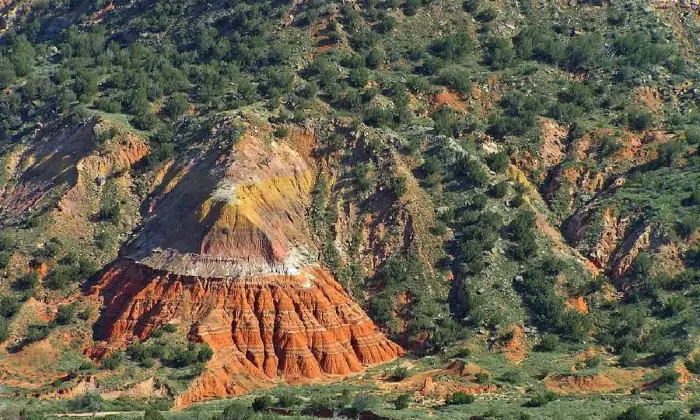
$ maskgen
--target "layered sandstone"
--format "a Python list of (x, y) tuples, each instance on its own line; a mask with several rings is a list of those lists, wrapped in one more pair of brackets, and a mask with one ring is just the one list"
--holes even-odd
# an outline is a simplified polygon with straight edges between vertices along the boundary
[(360, 372), (366, 366), (391, 360), (402, 354), (402, 349), (379, 332), (371, 320), (324, 268), (317, 263), (317, 250), (307, 222), (311, 191), (316, 175), (313, 162), (306, 153), (308, 148), (297, 146), (293, 140), (283, 143), (265, 141), (263, 134), (253, 135), (249, 131), (234, 147), (212, 148), (181, 165), (171, 165), (156, 188), (142, 226), (120, 259), (105, 272), (90, 294), (103, 304), (98, 326), (103, 341), (92, 353), (97, 355), (137, 340), (144, 340), (155, 330), (168, 323), (178, 323), (192, 341), (205, 342), (213, 348), (214, 354), (205, 371), (176, 402), (180, 406), (210, 398), (241, 394), (253, 388), (270, 386), (280, 380), (297, 381), (324, 379)]

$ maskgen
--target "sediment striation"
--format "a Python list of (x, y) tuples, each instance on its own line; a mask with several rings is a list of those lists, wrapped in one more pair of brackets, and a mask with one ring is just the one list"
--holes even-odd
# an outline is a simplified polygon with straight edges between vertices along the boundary
[(137, 340), (146, 340), (152, 332), (168, 323), (183, 325), (190, 340), (209, 344), (215, 352), (205, 371), (176, 402), (181, 406), (210, 398), (241, 394), (254, 388), (271, 386), (278, 381), (320, 380), (357, 373), (367, 366), (392, 360), (403, 353), (402, 349), (384, 336), (359, 306), (316, 260), (317, 251), (307, 221), (315, 172), (313, 161), (292, 147), (293, 142), (270, 144), (246, 134), (228, 153), (205, 154), (181, 167), (172, 167), (156, 189), (145, 220), (124, 254), (105, 271), (89, 293), (103, 305), (97, 327), (101, 341), (91, 352), (98, 356)]

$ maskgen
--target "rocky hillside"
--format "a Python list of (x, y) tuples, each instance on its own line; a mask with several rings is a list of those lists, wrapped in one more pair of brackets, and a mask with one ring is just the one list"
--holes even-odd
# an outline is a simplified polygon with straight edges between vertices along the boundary
[[(23, 418), (67, 412), (114, 411), (133, 419), (137, 410), (179, 418), (177, 410), (207, 410), (217, 418), (344, 415), (386, 418), (461, 417), (576, 418), (685, 416), (699, 411), (700, 273), (700, 12), (697, 3), (645, 0), (618, 3), (601, 1), (400, 0), (325, 2), (158, 0), (0, 1), (0, 400), (0, 417)], [(238, 396), (233, 406), (216, 400)]]

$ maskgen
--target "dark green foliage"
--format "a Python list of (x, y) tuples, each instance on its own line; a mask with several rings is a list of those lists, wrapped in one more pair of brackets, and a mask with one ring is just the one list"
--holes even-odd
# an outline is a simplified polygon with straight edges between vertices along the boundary
[(4, 342), (5, 341), (9, 338), (9, 322), (6, 318), (2, 317), (0, 317), (0, 343)]
[(635, 67), (640, 67), (652, 65), (660, 63), (666, 60), (669, 56), (671, 51), (668, 46), (659, 43), (652, 40), (650, 34), (639, 32), (631, 34), (619, 35), (614, 36), (613, 47), (616, 52), (621, 55), (621, 61), (623, 65), (627, 65)]
[(604, 157), (608, 157), (612, 155), (623, 147), (623, 145), (616, 137), (612, 136), (605, 136), (601, 142), (601, 151)]
[(212, 359), (212, 358), (214, 354), (213, 349), (207, 344), (205, 343), (201, 345), (197, 354), (197, 360), (200, 362), (206, 362)]
[(512, 384), (520, 384), (523, 380), (523, 372), (519, 369), (512, 369), (507, 371), (498, 378), (498, 380)]
[(28, 272), (18, 279), (15, 282), (13, 286), (16, 290), (27, 292), (31, 292), (38, 286), (40, 282), (39, 273), (34, 270)]
[(559, 348), (560, 342), (559, 337), (553, 334), (548, 334), (543, 336), (540, 342), (535, 347), (535, 351), (546, 352), (551, 352), (555, 351)]
[(684, 363), (685, 363), (686, 368), (691, 372), (695, 374), (700, 374), (700, 353), (697, 353), (686, 359)]
[(395, 368), (392, 372), (390, 377), (392, 381), (394, 381), (398, 382), (403, 380), (409, 377), (410, 375), (409, 371), (406, 367), (400, 366)]
[(278, 406), (284, 408), (289, 408), (300, 405), (302, 402), (301, 398), (291, 392), (285, 392), (278, 396)]
[(368, 68), (372, 69), (376, 69), (380, 67), (383, 63), (385, 59), (384, 53), (381, 50), (374, 48), (366, 55), (365, 59), (365, 63)]
[(77, 305), (74, 303), (66, 305), (62, 305), (58, 307), (57, 314), (53, 322), (60, 325), (66, 325), (72, 322), (76, 316), (77, 310)]
[(506, 196), (508, 192), (509, 188), (509, 184), (508, 181), (502, 181), (497, 183), (490, 186), (489, 191), (489, 192), (493, 197), (498, 198), (502, 198)]
[(185, 112), (189, 110), (190, 106), (189, 100), (187, 95), (181, 93), (177, 93), (170, 97), (166, 104), (165, 108), (165, 112), (171, 119), (176, 119), (182, 116)]
[(690, 144), (699, 144), (700, 142), (700, 127), (690, 127), (686, 132), (686, 141)]
[(529, 407), (541, 407), (546, 405), (550, 402), (557, 400), (559, 396), (555, 392), (547, 390), (537, 394), (532, 397), (525, 405)]
[(504, 151), (500, 151), (502, 152), (492, 153), (486, 156), (485, 159), (486, 163), (491, 170), (498, 173), (504, 173), (508, 168), (510, 162), (508, 154)]
[(7, 318), (11, 317), (18, 312), (22, 305), (18, 298), (12, 295), (4, 295), (0, 297), (0, 317)]
[(252, 409), (257, 412), (262, 412), (273, 406), (273, 401), (271, 395), (265, 395), (257, 397), (253, 400)]
[(524, 303), (530, 313), (530, 318), (542, 331), (555, 332), (561, 334), (572, 340), (577, 341), (585, 339), (592, 326), (591, 319), (586, 314), (582, 314), (575, 311), (566, 311), (563, 298), (557, 295), (555, 288), (556, 275), (561, 271), (557, 264), (557, 260), (545, 260), (526, 269), (522, 276), (515, 278), (515, 287), (520, 293)]
[(467, 185), (473, 187), (483, 187), (488, 178), (486, 172), (482, 169), (482, 164), (470, 157), (463, 157), (457, 161), (455, 170), (458, 177), (462, 181)]
[(253, 419), (255, 415), (251, 407), (239, 402), (235, 402), (225, 408), (219, 418), (221, 420), (246, 420)]
[(365, 393), (356, 394), (354, 400), (352, 404), (352, 409), (357, 413), (359, 413), (372, 410), (378, 407), (381, 401), (377, 396), (371, 394)]
[(153, 408), (147, 408), (144, 413), (143, 420), (165, 420), (165, 417), (157, 410)]
[(350, 72), (348, 78), (348, 82), (352, 87), (361, 88), (367, 85), (370, 75), (368, 70), (362, 66), (358, 68), (353, 68)]
[(436, 56), (446, 60), (456, 61), (459, 60), (471, 52), (473, 48), (473, 42), (467, 33), (461, 32), (455, 34), (447, 35), (437, 39), (430, 44), (430, 52)]
[(654, 120), (653, 114), (649, 111), (644, 109), (636, 108), (629, 111), (627, 115), (628, 124), (630, 128), (636, 131), (642, 131), (648, 128), (653, 124)]
[(71, 406), (72, 405), (74, 409), (83, 411), (94, 412), (100, 411), (104, 405), (104, 401), (100, 394), (93, 392), (88, 392), (82, 396), (72, 401)]
[(659, 415), (658, 420), (682, 420), (685, 418), (681, 410), (677, 409), (669, 409), (664, 411)]
[(406, 0), (404, 4), (404, 12), (407, 16), (411, 16), (415, 15), (422, 3), (422, 0)]
[(94, 274), (97, 270), (95, 262), (90, 259), (81, 257), (74, 261), (69, 261), (65, 264), (60, 264), (51, 270), (44, 281), (45, 288), (46, 287), (53, 290), (64, 290), (70, 285), (76, 282), (84, 281)]
[(407, 178), (403, 175), (399, 175), (391, 178), (391, 187), (398, 198), (402, 197), (406, 194), (407, 190)]
[(677, 384), (680, 377), (680, 373), (673, 368), (666, 368), (662, 370), (660, 375), (655, 382), (660, 385), (673, 385)]
[(648, 252), (640, 252), (635, 259), (632, 264), (630, 268), (630, 277), (636, 281), (642, 281), (646, 279), (649, 275), (651, 271), (653, 264), (651, 257)]
[(443, 105), (435, 112), (431, 116), (434, 123), (434, 131), (438, 134), (453, 137), (461, 137), (464, 133), (473, 131), (474, 127), (472, 122), (466, 118), (463, 114), (453, 111), (450, 107)]
[(465, 0), (463, 3), (463, 9), (467, 12), (474, 14), (476, 13), (479, 8), (479, 1), (477, 0)]
[(519, 57), (525, 59), (533, 59), (552, 64), (557, 64), (563, 60), (565, 56), (565, 48), (564, 43), (553, 34), (551, 29), (533, 25), (525, 27), (514, 39), (515, 49)]
[(634, 405), (616, 416), (614, 420), (653, 420), (655, 417), (645, 406), (641, 405)]
[(485, 23), (493, 21), (498, 16), (498, 12), (494, 9), (490, 8), (487, 8), (477, 13), (476, 18), (479, 22)]
[(115, 200), (111, 200), (103, 204), (99, 211), (98, 216), (101, 220), (108, 221), (112, 223), (117, 223), (122, 213), (121, 204)]
[(124, 362), (125, 358), (124, 352), (120, 351), (116, 351), (105, 358), (102, 363), (102, 368), (110, 370), (115, 370), (119, 368), (122, 364)]
[(496, 70), (501, 70), (511, 66), (516, 56), (515, 51), (510, 40), (502, 38), (497, 38), (487, 42), (485, 46), (484, 61), (485, 64)]
[(464, 405), (473, 403), (475, 400), (475, 396), (461, 392), (458, 392), (453, 394), (446, 400), (446, 404), (451, 405)]
[(403, 410), (407, 408), (408, 408), (409, 404), (411, 401), (411, 395), (409, 394), (402, 394), (398, 396), (394, 402), (394, 406), (396, 410)]
[(458, 68), (451, 67), (441, 70), (437, 78), (437, 83), (458, 91), (464, 94), (468, 94), (471, 90), (472, 84), (468, 74), (466, 71)]

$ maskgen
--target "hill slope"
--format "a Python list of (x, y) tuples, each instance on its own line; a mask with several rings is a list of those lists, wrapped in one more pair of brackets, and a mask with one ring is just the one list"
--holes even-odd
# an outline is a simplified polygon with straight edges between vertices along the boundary
[[(0, 2), (0, 266), (0, 378), (11, 401), (6, 416), (14, 416), (35, 397), (37, 412), (88, 411), (100, 407), (185, 407), (204, 400), (264, 392), (279, 398), (279, 414), (368, 411), (391, 417), (483, 415), (490, 412), (594, 417), (634, 407), (639, 401), (669, 402), (671, 409), (688, 410), (699, 387), (700, 191), (698, 184), (700, 11), (694, 2), (428, 1), (304, 2), (182, 1), (14, 1)], [(462, 407), (460, 393), (479, 395), (475, 403)], [(408, 392), (408, 412), (392, 403)], [(384, 372), (374, 366), (407, 355)], [(292, 404), (283, 391), (310, 397)]]

